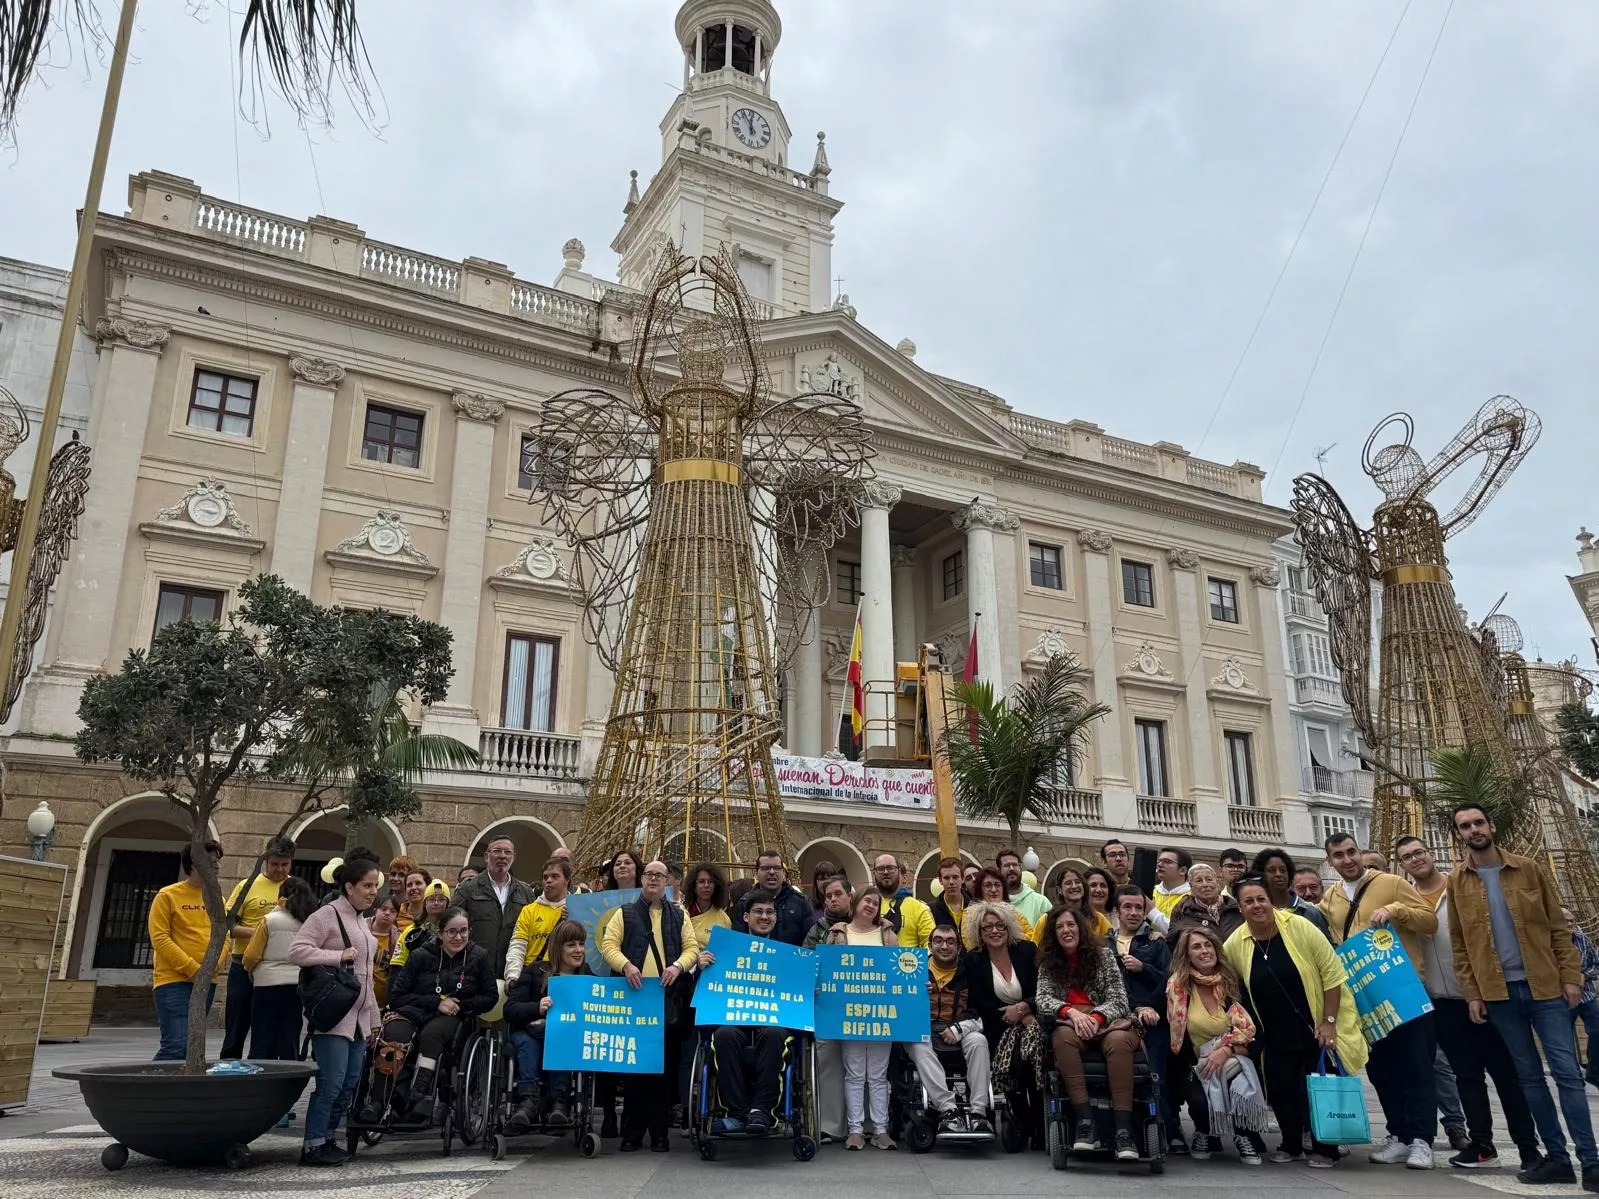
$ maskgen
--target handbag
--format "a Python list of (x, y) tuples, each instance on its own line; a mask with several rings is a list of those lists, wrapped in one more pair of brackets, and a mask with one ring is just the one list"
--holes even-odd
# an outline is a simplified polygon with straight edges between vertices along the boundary
[[(310, 1033), (324, 1033), (331, 1031), (352, 1011), (360, 997), (362, 987), (351, 963), (342, 963), (336, 966), (321, 965), (302, 967), (297, 986), (298, 996)], [(343, 921), (335, 912), (335, 917), (345, 949), (353, 948)]]
[[(1309, 1075), (1306, 1082), (1308, 1093), (1311, 1132), (1316, 1141), (1328, 1145), (1351, 1145), (1368, 1143), (1371, 1139), (1371, 1129), (1360, 1078), (1344, 1073), (1336, 1056), (1323, 1049), (1319, 1056), (1317, 1071)], [(1334, 1073), (1327, 1073), (1328, 1057), (1332, 1057)]]

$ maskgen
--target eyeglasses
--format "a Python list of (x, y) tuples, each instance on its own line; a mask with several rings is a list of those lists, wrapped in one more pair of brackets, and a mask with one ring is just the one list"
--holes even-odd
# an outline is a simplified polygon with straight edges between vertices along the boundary
[(1398, 857), (1400, 861), (1411, 861), (1418, 860), (1428, 855), (1428, 850), (1419, 847), (1399, 854)]
[(984, 933), (1008, 931), (1003, 923), (989, 922), (980, 925), (980, 931)]
[(747, 919), (776, 919), (776, 914), (775, 910), (769, 907), (763, 908), (751, 908), (746, 914)]
[(642, 878), (654, 880), (666, 880), (670, 878), (669, 873), (645, 871)]
[(442, 935), (446, 937), (465, 937), (469, 935), (469, 928), (450, 928), (441, 930)]

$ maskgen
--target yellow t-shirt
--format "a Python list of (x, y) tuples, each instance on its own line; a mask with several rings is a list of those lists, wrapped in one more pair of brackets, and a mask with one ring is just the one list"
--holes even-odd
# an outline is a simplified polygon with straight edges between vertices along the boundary
[[(264, 874), (259, 874), (254, 880), (234, 921), (252, 931), (268, 914), (278, 906), (281, 882), (268, 879)], [(224, 905), (225, 910), (231, 911), (245, 885), (242, 879), (231, 891)], [(235, 935), (231, 949), (234, 954), (242, 954), (249, 940), (249, 932), (241, 936)]]
[(727, 912), (719, 908), (712, 909), (689, 918), (693, 926), (696, 938), (701, 948), (707, 947), (711, 931), (714, 927), (731, 928), (731, 920)]
[[(210, 939), (211, 926), (200, 887), (184, 881), (160, 889), (152, 902), (148, 918), (148, 931), (153, 951), (152, 988), (172, 983), (194, 981)], [(228, 959), (226, 953), (218, 959), (217, 978), (225, 972)]]

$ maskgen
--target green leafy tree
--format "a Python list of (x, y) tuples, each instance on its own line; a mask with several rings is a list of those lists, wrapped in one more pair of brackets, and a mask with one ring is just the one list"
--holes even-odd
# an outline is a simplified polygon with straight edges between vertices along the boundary
[(1506, 767), (1480, 746), (1462, 748), (1445, 748), (1434, 751), (1432, 776), (1427, 783), (1427, 814), (1451, 839), (1454, 835), (1453, 811), (1460, 806), (1469, 805), (1480, 807), (1496, 827), (1496, 842), (1509, 846), (1515, 843), (1519, 825), (1526, 811), (1531, 767), (1521, 761)]
[[(240, 604), (227, 623), (179, 621), (159, 631), (149, 651), (131, 650), (118, 673), (89, 680), (78, 710), (84, 726), (75, 741), (83, 762), (115, 761), (127, 776), (161, 791), (185, 817), (212, 933), (197, 979), (209, 981), (222, 954), (229, 922), (215, 864), (203, 848), (211, 821), (227, 799), (228, 788), (274, 779), (294, 779), (299, 797), (281, 831), (361, 779), (357, 771), (300, 772), (311, 729), (341, 762), (379, 760), (380, 710), (401, 689), (411, 690), (426, 704), (443, 699), (451, 673), (449, 631), (427, 620), (384, 612), (321, 607), (272, 575), (248, 581), (240, 590)], [(205, 1069), (205, 986), (196, 986), (191, 1001), (185, 1074)], [(258, 857), (249, 879), (262, 867)]]
[(1561, 753), (1576, 771), (1591, 781), (1599, 781), (1599, 717), (1583, 703), (1574, 701), (1562, 706), (1557, 712), (1558, 746)]
[(1110, 713), (1109, 707), (1089, 701), (1080, 690), (1087, 677), (1070, 655), (1051, 657), (1040, 672), (1013, 687), (1008, 697), (997, 696), (989, 682), (955, 683), (943, 743), (961, 812), (976, 819), (1003, 819), (1016, 841), (1022, 820), (1029, 817), (1047, 825), (1063, 819), (1065, 799), (1058, 781), (1077, 773), (1093, 723)]

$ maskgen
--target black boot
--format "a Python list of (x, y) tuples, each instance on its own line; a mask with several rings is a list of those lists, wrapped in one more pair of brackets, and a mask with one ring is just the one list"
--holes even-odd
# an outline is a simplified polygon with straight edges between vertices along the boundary
[(434, 1106), (434, 1093), (435, 1073), (434, 1069), (418, 1067), (413, 1077), (409, 1107), (406, 1118), (408, 1122), (425, 1122), (431, 1120)]
[(525, 1135), (537, 1120), (538, 1112), (538, 1100), (536, 1092), (529, 1088), (518, 1088), (516, 1095), (516, 1105), (507, 1123), (507, 1132), (511, 1135)]
[(1114, 1114), (1115, 1127), (1114, 1150), (1117, 1161), (1137, 1161), (1140, 1155), (1132, 1133), (1132, 1112), (1117, 1110)]

